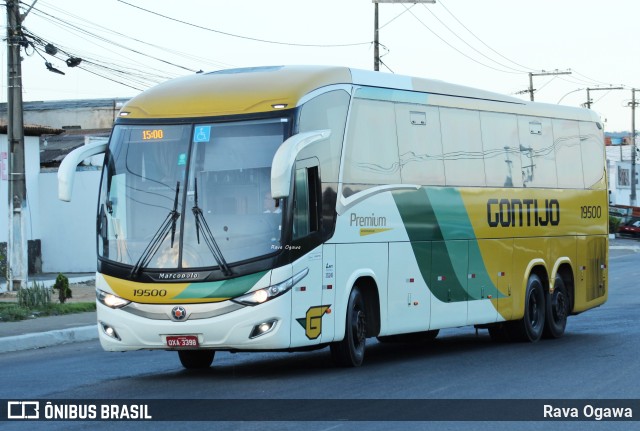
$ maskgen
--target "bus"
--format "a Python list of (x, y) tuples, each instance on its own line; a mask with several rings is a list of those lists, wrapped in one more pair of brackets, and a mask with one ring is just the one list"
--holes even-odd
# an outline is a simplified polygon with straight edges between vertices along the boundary
[(608, 200), (603, 125), (591, 110), (532, 102), (440, 81), (338, 67), (278, 66), (222, 70), (174, 79), (138, 94), (121, 108), (107, 144), (86, 145), (67, 155), (59, 169), (59, 198), (70, 200), (76, 165), (91, 155), (105, 153), (97, 210), (97, 316), (100, 343), (106, 351), (175, 350), (185, 368), (210, 368), (216, 351), (303, 351), (329, 347), (334, 361), (352, 368), (363, 364), (366, 340), (429, 342), (441, 329), (465, 326), (487, 329), (491, 339), (532, 341), (563, 336), (568, 317), (603, 304), (607, 300)]

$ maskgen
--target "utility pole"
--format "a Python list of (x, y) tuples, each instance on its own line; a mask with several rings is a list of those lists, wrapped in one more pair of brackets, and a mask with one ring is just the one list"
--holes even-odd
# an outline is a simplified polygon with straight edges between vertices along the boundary
[(379, 71), (380, 60), (379, 47), (379, 20), (378, 3), (414, 3), (412, 4), (421, 3), (428, 3), (432, 4), (436, 2), (436, 0), (371, 0), (374, 4), (375, 9), (374, 10), (374, 71)]
[(379, 13), (378, 2), (374, 2), (374, 9), (375, 7), (374, 16), (374, 71), (379, 71), (380, 56), (379, 53)]
[(9, 186), (8, 198), (9, 218), (9, 226), (7, 266), (7, 287), (9, 291), (17, 290), (28, 285), (28, 250), (26, 238), (26, 215), (27, 211), (24, 138), (21, 61), (20, 49), (22, 40), (21, 19), (18, 0), (6, 0), (7, 14), (7, 75), (8, 91), (7, 108), (8, 112), (7, 135), (9, 154), (8, 158)]
[(630, 202), (630, 206), (636, 206), (636, 135), (635, 118), (636, 98), (635, 96), (636, 90), (634, 87), (632, 90), (632, 96), (631, 109), (632, 115), (631, 146), (631, 185)]
[(530, 100), (534, 102), (534, 93), (535, 89), (533, 87), (533, 77), (536, 76), (562, 75), (567, 75), (572, 73), (571, 71), (567, 71), (561, 72), (557, 70), (556, 71), (550, 72), (543, 71), (539, 73), (535, 73), (529, 72), (529, 87), (528, 91), (530, 94)]
[(591, 110), (591, 106), (592, 102), (590, 96), (590, 91), (607, 90), (621, 90), (624, 88), (622, 87), (597, 87), (595, 88), (588, 88), (586, 89), (587, 95), (587, 102), (585, 103), (585, 107)]

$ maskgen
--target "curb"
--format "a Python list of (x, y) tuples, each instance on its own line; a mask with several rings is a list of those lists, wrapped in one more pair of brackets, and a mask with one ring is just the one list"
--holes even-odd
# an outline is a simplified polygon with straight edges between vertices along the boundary
[(97, 324), (88, 326), (59, 330), (5, 337), (0, 337), (0, 353), (11, 352), (41, 348), (64, 344), (94, 340), (98, 338), (98, 333)]
[(630, 250), (636, 252), (640, 252), (640, 246), (610, 246), (609, 249), (612, 250)]

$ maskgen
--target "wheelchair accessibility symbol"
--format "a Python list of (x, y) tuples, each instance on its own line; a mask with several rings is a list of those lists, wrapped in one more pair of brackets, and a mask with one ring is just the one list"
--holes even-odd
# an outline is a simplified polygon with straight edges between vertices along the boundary
[(195, 128), (194, 133), (194, 142), (198, 143), (199, 142), (208, 142), (210, 141), (211, 131), (211, 126), (199, 126)]

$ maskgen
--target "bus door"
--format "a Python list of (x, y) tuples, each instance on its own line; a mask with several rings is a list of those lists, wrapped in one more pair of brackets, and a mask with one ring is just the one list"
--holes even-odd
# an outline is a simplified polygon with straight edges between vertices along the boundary
[(323, 318), (327, 313), (331, 304), (323, 302), (323, 283), (325, 275), (323, 265), (323, 247), (319, 239), (319, 180), (317, 159), (313, 158), (296, 162), (294, 177), (292, 243), (283, 245), (290, 248), (290, 252), (295, 256), (301, 256), (293, 262), (293, 275), (308, 271), (305, 277), (292, 288), (292, 306), (291, 347), (296, 347), (317, 344), (321, 342), (323, 331)]

